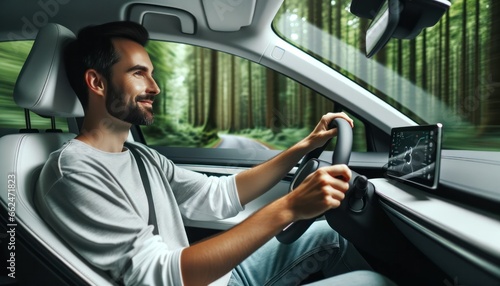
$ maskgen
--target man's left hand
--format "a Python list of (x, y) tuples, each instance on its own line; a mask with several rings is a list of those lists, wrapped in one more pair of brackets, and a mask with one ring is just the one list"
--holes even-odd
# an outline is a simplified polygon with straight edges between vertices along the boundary
[(353, 121), (348, 115), (343, 112), (338, 113), (328, 113), (323, 115), (321, 119), (315, 128), (305, 139), (309, 146), (311, 151), (324, 145), (327, 141), (329, 139), (337, 135), (337, 128), (328, 129), (330, 122), (336, 118), (342, 118), (348, 121), (352, 128), (354, 126)]

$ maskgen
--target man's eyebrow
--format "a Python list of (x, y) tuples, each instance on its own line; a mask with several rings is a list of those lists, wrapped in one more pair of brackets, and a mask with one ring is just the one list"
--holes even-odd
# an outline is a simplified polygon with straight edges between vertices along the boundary
[[(127, 72), (135, 71), (139, 70), (141, 71), (148, 72), (149, 70), (149, 68), (145, 66), (141, 65), (136, 65), (132, 67), (127, 70)], [(151, 71), (152, 75), (154, 71), (152, 69)]]

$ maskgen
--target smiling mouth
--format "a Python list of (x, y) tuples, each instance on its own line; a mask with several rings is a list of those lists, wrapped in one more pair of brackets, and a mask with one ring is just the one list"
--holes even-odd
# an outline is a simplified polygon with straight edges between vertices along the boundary
[(145, 95), (147, 96), (141, 96), (136, 99), (137, 103), (138, 103), (146, 107), (147, 107), (151, 108), (153, 104), (154, 100), (154, 97)]
[(139, 100), (138, 103), (139, 103), (146, 106), (152, 107), (153, 103), (153, 100)]

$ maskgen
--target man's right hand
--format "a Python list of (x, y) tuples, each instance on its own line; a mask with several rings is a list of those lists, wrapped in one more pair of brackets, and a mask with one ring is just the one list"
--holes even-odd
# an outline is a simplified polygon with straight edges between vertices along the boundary
[(287, 201), (287, 205), (291, 211), (295, 221), (317, 217), (330, 209), (338, 207), (345, 196), (345, 192), (349, 189), (349, 181), (351, 177), (351, 171), (345, 164), (339, 164), (318, 169), (307, 177), (302, 183), (286, 196), (282, 198)]
[(181, 255), (181, 265), (184, 285), (207, 285), (230, 271), (256, 250), (280, 232), (293, 221), (317, 217), (328, 210), (339, 206), (348, 188), (348, 182), (351, 177), (351, 170), (345, 165), (336, 165), (322, 168), (311, 174), (292, 192), (271, 203), (253, 214), (241, 223), (227, 231), (198, 243), (184, 249)]

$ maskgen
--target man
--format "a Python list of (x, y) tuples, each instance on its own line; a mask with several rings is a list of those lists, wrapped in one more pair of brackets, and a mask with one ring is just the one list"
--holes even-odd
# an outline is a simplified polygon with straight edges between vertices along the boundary
[(194, 219), (221, 219), (236, 215), (245, 204), (269, 190), (308, 152), (323, 144), (337, 132), (327, 128), (330, 121), (340, 116), (352, 124), (352, 120), (343, 113), (325, 115), (309, 136), (267, 162), (233, 176), (219, 178), (206, 176), (179, 168), (163, 156), (143, 145), (134, 144), (146, 166), (157, 217), (158, 235), (153, 234), (153, 226), (148, 224), (149, 207), (135, 159), (124, 145), (132, 124), (151, 124), (153, 120), (152, 104), (160, 91), (153, 77), (153, 66), (144, 47), (149, 35), (142, 26), (128, 22), (116, 22), (82, 29), (76, 41), (69, 46), (66, 61), (69, 79), (86, 112), (81, 133), (51, 155), (41, 173), (34, 201), (42, 216), (71, 247), (93, 265), (109, 272), (112, 278), (127, 285), (206, 285), (215, 281), (221, 285), (285, 285), (296, 284), (313, 272), (321, 270), (326, 276), (368, 266), (362, 261), (350, 267), (346, 252), (354, 251), (346, 241), (324, 223), (317, 223), (307, 232), (312, 234), (286, 247), (271, 239), (293, 221), (315, 217), (330, 209), (340, 206), (352, 174), (346, 165), (338, 165), (324, 168), (311, 175), (291, 193), (271, 203), (232, 229), (193, 245), (189, 246), (182, 223), (182, 216)]

